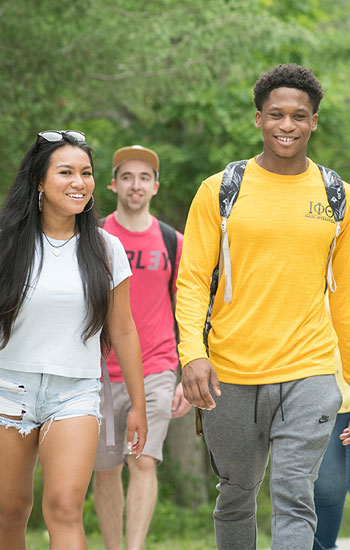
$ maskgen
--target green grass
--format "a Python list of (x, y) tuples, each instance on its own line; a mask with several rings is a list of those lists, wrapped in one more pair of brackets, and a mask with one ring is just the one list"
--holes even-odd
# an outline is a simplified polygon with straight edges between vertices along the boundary
[[(197, 536), (178, 538), (165, 539), (161, 541), (146, 541), (145, 550), (214, 550), (216, 547), (214, 535), (208, 535), (203, 538), (198, 533)], [(48, 550), (49, 548), (48, 536), (47, 531), (33, 530), (29, 530), (27, 534), (27, 550)], [(102, 538), (98, 533), (93, 533), (87, 536), (89, 550), (104, 550)], [(259, 536), (259, 541), (258, 548), (261, 550), (268, 548), (270, 544), (270, 540), (263, 535)]]
[(348, 493), (346, 500), (344, 514), (341, 528), (339, 536), (341, 538), (350, 538), (350, 498)]
[[(173, 534), (168, 535), (165, 533), (156, 533), (156, 524), (151, 531), (145, 546), (145, 550), (213, 550), (216, 548), (214, 534), (208, 531), (208, 525), (212, 525), (211, 515), (209, 514), (206, 520), (200, 513), (199, 515), (202, 525), (202, 529), (197, 524), (197, 532), (194, 532), (193, 526), (188, 525), (188, 529), (184, 528), (182, 536)], [(49, 550), (49, 545), (47, 531), (40, 529), (29, 529), (27, 535), (27, 550)], [(340, 533), (340, 538), (345, 538), (350, 537), (350, 499), (348, 494), (345, 509), (344, 516)], [(87, 537), (89, 550), (104, 550), (104, 547), (101, 535), (97, 531), (88, 533)], [(260, 532), (258, 540), (258, 550), (264, 550), (270, 548), (271, 541), (269, 536)], [(168, 518), (166, 513), (159, 525)], [(165, 514), (163, 509), (161, 515)]]
[[(210, 509), (204, 507), (196, 513), (189, 510), (170, 505), (157, 503), (158, 513), (155, 514), (150, 532), (144, 550), (213, 550), (216, 548)], [(49, 550), (48, 532), (42, 529), (29, 529), (27, 535), (27, 550)], [(86, 513), (90, 517), (87, 537), (89, 550), (104, 550), (102, 538), (98, 531), (98, 524), (95, 516), (92, 526), (91, 522), (94, 512), (88, 505)], [(348, 494), (340, 536), (342, 538), (350, 537), (350, 499)], [(271, 541), (269, 535), (260, 531), (258, 541), (258, 550), (264, 550), (270, 548)], [(265, 528), (270, 520), (267, 513), (263, 520)], [(173, 515), (177, 513), (177, 520)]]

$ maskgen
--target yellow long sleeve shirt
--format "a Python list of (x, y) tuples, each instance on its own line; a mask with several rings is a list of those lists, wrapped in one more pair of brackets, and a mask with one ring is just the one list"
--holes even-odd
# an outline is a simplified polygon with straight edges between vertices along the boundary
[[(335, 359), (336, 379), (340, 390), (342, 394), (342, 406), (338, 413), (343, 413), (350, 412), (350, 385), (346, 383), (344, 379), (343, 374), (342, 364), (338, 346), (335, 351)], [(329, 292), (327, 292), (325, 299), (326, 308), (328, 313), (330, 314), (329, 307)]]
[[(212, 328), (209, 335), (210, 360), (222, 382), (242, 384), (261, 384), (288, 381), (315, 375), (335, 373), (334, 358), (337, 336), (324, 306), (325, 269), (336, 226), (319, 169), (310, 159), (307, 171), (298, 175), (281, 175), (269, 172), (260, 167), (254, 159), (249, 159), (239, 195), (227, 223), (231, 262), (231, 273), (233, 294), (232, 303), (224, 303), (224, 276), (220, 280), (211, 318)], [(177, 284), (177, 318), (180, 330), (179, 357), (183, 366), (192, 360), (206, 357), (202, 334), (208, 305), (211, 274), (218, 261), (221, 235), (218, 197), (223, 172), (204, 180), (191, 205), (187, 222)], [(350, 187), (346, 183), (347, 205), (333, 259), (333, 270), (338, 289), (330, 298), (333, 323), (338, 335), (345, 379), (349, 383), (350, 377)]]
[(350, 386), (346, 382), (343, 376), (342, 363), (341, 364), (340, 354), (337, 346), (335, 354), (335, 359), (336, 377), (339, 388), (342, 394), (342, 404), (341, 408), (338, 413), (350, 412)]

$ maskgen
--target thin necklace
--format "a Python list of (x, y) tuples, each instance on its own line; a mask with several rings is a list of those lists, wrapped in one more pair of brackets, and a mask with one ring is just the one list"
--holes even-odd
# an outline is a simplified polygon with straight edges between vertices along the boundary
[(53, 248), (52, 253), (57, 257), (61, 255), (61, 251), (60, 249), (68, 243), (76, 234), (74, 231), (73, 235), (70, 238), (66, 240), (63, 244), (59, 245), (55, 245), (51, 243), (44, 231), (43, 234), (45, 238), (49, 245)]

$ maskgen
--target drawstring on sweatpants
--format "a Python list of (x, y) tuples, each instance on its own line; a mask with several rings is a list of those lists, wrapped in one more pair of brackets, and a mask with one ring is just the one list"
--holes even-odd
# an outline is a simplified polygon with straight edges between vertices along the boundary
[[(254, 409), (254, 423), (257, 424), (257, 417), (258, 401), (258, 397), (260, 385), (257, 385), (256, 387), (256, 391)], [(283, 398), (282, 387), (282, 383), (280, 383), (280, 405), (282, 421), (284, 421), (285, 420), (283, 408)]]
[(257, 385), (256, 388), (255, 404), (254, 409), (254, 423), (257, 424), (257, 411), (258, 401), (259, 385)]
[(282, 383), (280, 383), (280, 405), (281, 411), (282, 421), (284, 421), (284, 415), (283, 406), (282, 389)]

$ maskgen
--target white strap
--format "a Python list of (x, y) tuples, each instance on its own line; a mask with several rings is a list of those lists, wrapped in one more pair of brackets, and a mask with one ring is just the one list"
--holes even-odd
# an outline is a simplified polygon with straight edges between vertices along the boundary
[(221, 224), (222, 236), (221, 242), (220, 259), (219, 266), (221, 265), (221, 274), (220, 271), (220, 266), (219, 269), (219, 278), (222, 273), (222, 262), (223, 260), (223, 265), (225, 281), (224, 292), (224, 303), (232, 303), (232, 294), (231, 271), (231, 261), (230, 256), (228, 235), (226, 226), (227, 218), (223, 216)]
[(332, 263), (334, 251), (336, 244), (336, 240), (340, 232), (340, 221), (336, 222), (336, 233), (332, 242), (332, 243), (329, 254), (327, 273), (327, 282), (329, 289), (333, 292), (335, 292), (337, 288), (336, 282), (334, 278), (332, 266)]

